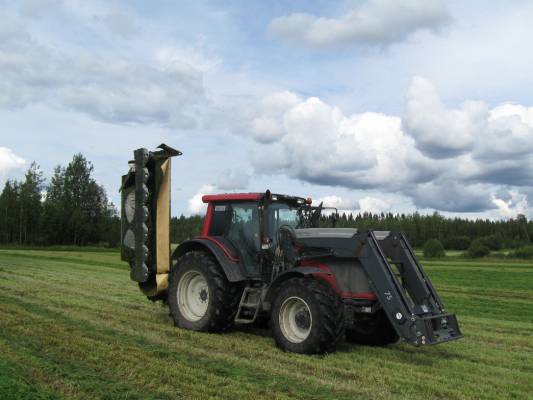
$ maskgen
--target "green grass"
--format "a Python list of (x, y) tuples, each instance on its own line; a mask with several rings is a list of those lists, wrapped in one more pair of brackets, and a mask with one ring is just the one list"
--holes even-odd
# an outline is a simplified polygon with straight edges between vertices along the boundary
[[(489, 255), (481, 259), (485, 260), (494, 260), (499, 262), (509, 256), (515, 249), (502, 249), (497, 251), (491, 251)], [(472, 259), (466, 255), (467, 250), (445, 250), (445, 257), (443, 258), (450, 259), (454, 258), (457, 259), (467, 260)], [(415, 249), (415, 253), (418, 258), (424, 259), (423, 253), (423, 249)], [(524, 261), (530, 263), (533, 261), (524, 259), (517, 258), (511, 258), (513, 262), (520, 261)]]
[(28, 245), (4, 244), (0, 244), (0, 250), (23, 250), (60, 251), (83, 252), (118, 252), (121, 250), (118, 248), (109, 247), (87, 246), (61, 245), (48, 246)]
[(267, 331), (236, 329), (224, 335), (194, 333), (172, 327), (166, 307), (147, 301), (129, 279), (129, 273), (116, 252), (46, 251), (36, 250), (0, 250), (0, 399), (104, 398), (109, 399), (355, 399), (526, 399), (533, 391), (533, 264), (503, 260), (480, 261), (450, 260), (424, 261), (427, 271), (449, 310), (457, 313), (465, 339), (432, 347), (415, 348), (401, 342), (383, 349), (342, 344), (337, 353), (325, 356), (307, 356), (284, 353), (277, 349)]

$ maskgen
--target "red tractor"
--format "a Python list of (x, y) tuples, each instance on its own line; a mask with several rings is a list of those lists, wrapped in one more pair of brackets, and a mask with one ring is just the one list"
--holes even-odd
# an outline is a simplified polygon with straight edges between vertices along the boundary
[(323, 206), (313, 207), (309, 199), (270, 193), (251, 193), (207, 195), (202, 199), (208, 206), (201, 234), (180, 244), (174, 251), (170, 252), (169, 234), (170, 200), (170, 157), (182, 154), (162, 144), (157, 151), (136, 150), (128, 174), (122, 178), (122, 258), (130, 264), (132, 278), (150, 299), (167, 301), (175, 326), (196, 331), (223, 332), (234, 324), (249, 324), (268, 317), (276, 344), (283, 350), (307, 354), (333, 352), (341, 339), (360, 344), (385, 345), (397, 342), (400, 337), (412, 345), (436, 344), (460, 338), (461, 334), (455, 315), (446, 313), (443, 304), (403, 234), (390, 231), (359, 231), (355, 229), (323, 228), (318, 227)]

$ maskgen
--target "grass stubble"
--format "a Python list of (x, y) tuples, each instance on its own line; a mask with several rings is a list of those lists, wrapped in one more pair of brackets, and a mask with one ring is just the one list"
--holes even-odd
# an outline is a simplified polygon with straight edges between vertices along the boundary
[(237, 328), (223, 335), (195, 333), (173, 327), (166, 307), (147, 301), (131, 281), (126, 267), (114, 252), (0, 250), (0, 394), (3, 399), (286, 399), (528, 399), (533, 393), (533, 265), (525, 263), (454, 260), (425, 261), (426, 269), (449, 311), (457, 313), (465, 339), (432, 347), (415, 348), (403, 343), (383, 348), (342, 344), (336, 353), (324, 356), (307, 356), (285, 353), (277, 349), (268, 332), (250, 328)]

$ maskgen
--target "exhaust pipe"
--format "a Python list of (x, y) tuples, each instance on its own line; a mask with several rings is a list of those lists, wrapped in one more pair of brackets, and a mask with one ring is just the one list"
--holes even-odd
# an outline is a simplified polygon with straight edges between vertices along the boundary
[(155, 152), (149, 151), (145, 148), (141, 148), (134, 151), (134, 159), (128, 163), (130, 168), (127, 174), (122, 176), (121, 195), (121, 259), (130, 265), (130, 278), (138, 283), (142, 292), (149, 297), (154, 297), (165, 291), (168, 285), (168, 274), (170, 267), (170, 193), (171, 157), (182, 155), (182, 153), (162, 143)]

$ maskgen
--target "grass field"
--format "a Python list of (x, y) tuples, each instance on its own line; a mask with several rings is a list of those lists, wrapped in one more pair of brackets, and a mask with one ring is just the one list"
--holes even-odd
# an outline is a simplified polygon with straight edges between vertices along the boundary
[(433, 347), (415, 348), (402, 343), (385, 348), (375, 348), (343, 344), (335, 354), (324, 356), (306, 356), (284, 353), (277, 349), (267, 330), (237, 329), (223, 335), (201, 334), (173, 328), (165, 307), (147, 301), (130, 280), (126, 267), (114, 252), (0, 250), (0, 399), (106, 398), (111, 399), (219, 398), (224, 399), (473, 399), (524, 399), (533, 397), (533, 263), (502, 261), (466, 261), (462, 260), (425, 262), (426, 268), (449, 310), (457, 313), (465, 339)]

